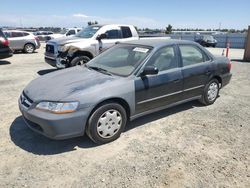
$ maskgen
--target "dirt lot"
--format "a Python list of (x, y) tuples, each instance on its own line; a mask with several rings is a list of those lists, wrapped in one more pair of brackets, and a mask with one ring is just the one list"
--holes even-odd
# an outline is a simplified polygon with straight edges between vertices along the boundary
[[(60, 141), (52, 141), (31, 131), (25, 124), (18, 109), (17, 100), (23, 88), (33, 79), (54, 70), (43, 61), (43, 47), (37, 53), (31, 54), (16, 54), (7, 61), (0, 61), (0, 183), (0, 187), (250, 187), (250, 63), (233, 62), (233, 77), (231, 83), (221, 91), (220, 96), (214, 105), (203, 107), (197, 102), (192, 102), (146, 116), (130, 123), (126, 130), (117, 141), (101, 146), (96, 146), (86, 137)], [(238, 59), (242, 57), (242, 50), (236, 51), (233, 58)], [(222, 49), (212, 49), (213, 53), (221, 54)]]

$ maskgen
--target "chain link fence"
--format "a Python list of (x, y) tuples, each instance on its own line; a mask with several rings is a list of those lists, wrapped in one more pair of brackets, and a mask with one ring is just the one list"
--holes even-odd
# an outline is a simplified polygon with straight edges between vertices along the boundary
[[(212, 36), (216, 39), (218, 43), (217, 43), (216, 47), (222, 48), (226, 48), (229, 41), (230, 45), (230, 48), (235, 48), (244, 49), (245, 47), (245, 46), (247, 35), (246, 33), (229, 33), (225, 34), (215, 34)], [(164, 37), (171, 37), (172, 39), (189, 40), (194, 41), (203, 34), (191, 33), (177, 33), (175, 34), (145, 34), (149, 37), (155, 37), (159, 36)]]

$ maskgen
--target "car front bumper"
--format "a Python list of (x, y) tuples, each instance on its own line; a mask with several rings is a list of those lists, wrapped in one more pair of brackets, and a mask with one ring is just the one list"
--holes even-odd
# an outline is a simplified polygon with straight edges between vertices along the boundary
[(0, 50), (0, 59), (8, 58), (9, 57), (13, 56), (13, 53), (11, 49), (9, 48), (5, 48), (7, 49)]
[(55, 114), (38, 110), (32, 106), (28, 109), (24, 106), (22, 104), (19, 98), (19, 108), (22, 114), (24, 120), (28, 127), (34, 131), (47, 137), (53, 139), (58, 140), (81, 136), (83, 136), (85, 132), (85, 128), (87, 121), (89, 115), (91, 110), (88, 108), (81, 109), (77, 111), (72, 113), (60, 114)]
[(62, 59), (63, 58), (60, 58), (54, 55), (50, 55), (52, 54), (46, 52), (45, 55), (45, 62), (54, 67), (56, 67), (60, 69), (63, 68), (65, 68), (65, 64), (63, 64), (61, 63)]

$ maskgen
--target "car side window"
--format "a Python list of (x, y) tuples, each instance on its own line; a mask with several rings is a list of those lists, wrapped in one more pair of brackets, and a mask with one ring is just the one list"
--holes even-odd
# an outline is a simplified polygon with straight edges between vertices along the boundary
[(115, 29), (111, 30), (106, 31), (107, 37), (107, 39), (120, 39), (121, 37), (121, 30)]
[(30, 33), (23, 32), (23, 36), (28, 36), (29, 34)]
[(122, 26), (121, 29), (123, 38), (128, 38), (132, 37), (132, 33), (129, 27)]
[(207, 61), (208, 59), (199, 49), (191, 45), (181, 45), (183, 46), (179, 46), (181, 54), (183, 66), (185, 66), (201, 63)]
[(75, 30), (69, 30), (67, 34), (67, 36), (71, 35), (75, 35), (75, 33), (76, 35)]
[(23, 33), (21, 32), (11, 32), (11, 37), (23, 37)]
[(9, 32), (4, 32), (4, 34), (7, 38), (10, 37), (11, 37), (11, 33)]
[(158, 68), (159, 71), (163, 71), (171, 69), (176, 68), (178, 67), (178, 63), (177, 59), (175, 55), (174, 47), (172, 46), (167, 46), (169, 47), (164, 47), (160, 49), (156, 52), (155, 53), (149, 60), (147, 65), (152, 65)]

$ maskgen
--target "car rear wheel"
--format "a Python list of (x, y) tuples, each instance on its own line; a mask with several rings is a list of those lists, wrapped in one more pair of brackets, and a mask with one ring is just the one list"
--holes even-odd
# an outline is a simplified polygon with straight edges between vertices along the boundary
[(86, 64), (89, 60), (90, 62), (90, 58), (87, 56), (80, 56), (73, 58), (71, 62), (70, 63), (71, 68), (73, 66)]
[(201, 103), (205, 105), (209, 105), (213, 104), (216, 100), (219, 94), (219, 83), (217, 79), (212, 79), (212, 81), (211, 79), (207, 85), (206, 85), (201, 99), (200, 100)]
[(87, 134), (95, 143), (100, 144), (104, 144), (115, 140), (119, 137), (125, 126), (127, 121), (126, 111), (125, 110), (120, 104), (116, 103), (106, 103), (95, 110), (89, 119), (86, 131)]
[(33, 44), (26, 44), (24, 47), (24, 52), (27, 53), (33, 53), (35, 50), (35, 48)]

